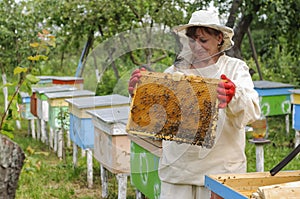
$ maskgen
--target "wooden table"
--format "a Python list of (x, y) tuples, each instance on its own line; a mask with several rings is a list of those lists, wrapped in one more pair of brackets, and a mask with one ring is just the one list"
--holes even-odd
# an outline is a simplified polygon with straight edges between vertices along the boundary
[(76, 88), (72, 86), (64, 85), (60, 86), (58, 86), (42, 87), (32, 88), (33, 92), (36, 96), (36, 114), (38, 119), (37, 120), (38, 124), (37, 125), (37, 139), (41, 139), (39, 138), (41, 137), (42, 142), (48, 142), (47, 134), (46, 129), (46, 123), (48, 122), (49, 110), (49, 105), (45, 93), (58, 92), (67, 91), (71, 91), (76, 90)]
[[(68, 99), (64, 100), (69, 104), (70, 124), (70, 137), (73, 144), (73, 165), (76, 166), (77, 164), (77, 146), (79, 146), (82, 150), (87, 152), (87, 160), (92, 160), (92, 151), (94, 148), (94, 128), (92, 120), (92, 116), (85, 111), (93, 110), (97, 110), (107, 108), (120, 107), (125, 106), (129, 106), (129, 98), (127, 97), (116, 94), (112, 95), (98, 96), (78, 98)], [(88, 170), (88, 177), (87, 175), (88, 183), (88, 187), (92, 187), (93, 183), (93, 176), (92, 161), (87, 162)]]
[(264, 81), (254, 81), (254, 87), (256, 91), (257, 91), (259, 95), (260, 105), (262, 112), (263, 115), (267, 117), (268, 116), (282, 115), (286, 115), (286, 129), (287, 135), (289, 132), (289, 115), (291, 112), (291, 105), (290, 94), (289, 90), (293, 89), (295, 87), (294, 86), (290, 84), (286, 84), (278, 82)]
[(295, 129), (295, 147), (297, 147), (300, 143), (300, 89), (293, 89), (295, 90), (290, 90), (291, 94), (291, 101), (293, 106), (292, 117), (292, 128)]
[[(73, 99), (90, 96), (94, 96), (95, 94), (96, 93), (88, 90), (76, 90), (72, 91), (52, 92), (44, 93), (47, 98), (49, 106), (49, 115), (48, 122), (50, 131), (49, 134), (49, 141), (50, 147), (54, 148), (54, 151), (57, 151), (58, 158), (62, 158), (63, 148), (64, 138), (63, 140), (63, 136), (65, 130), (68, 136), (69, 135), (69, 117), (68, 103), (65, 100), (69, 98)], [(69, 141), (70, 140), (70, 136), (67, 137)], [(68, 145), (70, 146), (70, 142), (68, 142), (69, 144)]]
[(154, 199), (159, 198), (160, 194), (161, 182), (159, 178), (158, 173), (159, 160), (162, 154), (162, 141), (154, 140), (150, 138), (143, 138), (135, 135), (129, 134), (129, 138), (131, 141), (131, 145), (130, 154), (131, 152), (130, 161), (130, 166), (131, 168), (130, 173), (131, 181), (132, 185), (136, 187), (138, 192), (138, 198), (144, 198), (145, 196), (150, 199)]
[(286, 187), (284, 183), (300, 182), (300, 171), (282, 171), (278, 173), (274, 176), (271, 176), (269, 172), (256, 172), (241, 174), (223, 174), (209, 175), (205, 176), (205, 187), (217, 194), (225, 199), (248, 199), (259, 189), (265, 196), (269, 196), (265, 199), (280, 199), (299, 198), (300, 190), (300, 183), (298, 186), (294, 186)]
[(101, 164), (102, 198), (108, 198), (107, 179), (107, 172), (105, 171), (109, 171), (114, 174), (115, 174), (118, 181), (118, 199), (126, 199), (127, 189), (127, 178), (130, 173), (130, 141), (128, 138), (126, 131), (126, 124), (128, 119), (129, 113), (129, 106), (125, 107), (116, 107), (104, 109), (94, 110), (88, 111), (86, 112), (92, 115), (92, 119), (94, 126), (94, 152), (96, 160)]

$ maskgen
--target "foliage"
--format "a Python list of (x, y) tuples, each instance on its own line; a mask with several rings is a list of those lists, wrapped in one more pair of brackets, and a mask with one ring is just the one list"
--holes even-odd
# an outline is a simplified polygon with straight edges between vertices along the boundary
[[(187, 22), (193, 11), (206, 8), (213, 4), (222, 15), (224, 23), (230, 12), (236, 17), (233, 24), (235, 30), (244, 16), (250, 16), (251, 30), (253, 35), (258, 56), (269, 71), (292, 73), (291, 81), (299, 81), (299, 60), (298, 56), (299, 52), (299, 26), (298, 21), (299, 1), (270, 0), (266, 1), (247, 1), (208, 0), (202, 1), (198, 0), (188, 1), (181, 0), (169, 1), (150, 0), (144, 1), (139, 0), (134, 2), (121, 0), (111, 1), (107, 0), (93, 1), (42, 0), (38, 1), (31, 0), (25, 1), (11, 1), (5, 0), (0, 2), (0, 13), (7, 18), (0, 18), (1, 24), (0, 43), (1, 51), (0, 65), (6, 70), (13, 71), (14, 66), (18, 65), (23, 67), (28, 65), (25, 58), (31, 52), (29, 45), (35, 36), (37, 28), (47, 28), (57, 36), (57, 48), (52, 51), (48, 61), (42, 63), (31, 72), (35, 75), (74, 75), (78, 61), (85, 43), (91, 38), (91, 50), (106, 40), (115, 36), (122, 32), (138, 28), (153, 27), (158, 27), (164, 30), (169, 30), (173, 27)], [(153, 63), (148, 62), (165, 53), (156, 49), (140, 49), (129, 53), (121, 58), (128, 72), (137, 66), (146, 65), (164, 64), (166, 66), (171, 65), (175, 54), (167, 53), (165, 58)], [(245, 60), (251, 60), (252, 54), (246, 36), (243, 40), (242, 53)], [(112, 84), (118, 82), (120, 77), (115, 76), (112, 83), (106, 82), (98, 90), (112, 91)], [(288, 57), (289, 67), (285, 69), (277, 64), (278, 57)], [(121, 67), (117, 64), (117, 69), (121, 73)], [(136, 58), (136, 63), (131, 59)], [(234, 11), (234, 5), (238, 8)], [(107, 49), (109, 51), (111, 47), (109, 45)], [(279, 56), (278, 47), (281, 51)], [(113, 73), (108, 72), (114, 77)], [(109, 86), (104, 89), (105, 85)], [(259, 9), (255, 12), (255, 8)]]
[(31, 74), (32, 69), (36, 66), (38, 62), (44, 61), (48, 59), (47, 55), (48, 55), (50, 51), (50, 47), (55, 47), (55, 37), (46, 30), (41, 30), (43, 31), (38, 33), (38, 42), (34, 42), (30, 44), (30, 47), (34, 49), (35, 54), (32, 55), (27, 58), (31, 64), (27, 67), (22, 67), (18, 66), (14, 68), (14, 75), (20, 76), (18, 77), (20, 78), (16, 81), (3, 86), (10, 86), (16, 89), (10, 97), (9, 95), (9, 100), (8, 107), (4, 111), (2, 115), (0, 126), (1, 133), (6, 135), (11, 138), (13, 137), (13, 133), (12, 133), (14, 129), (12, 124), (15, 120), (19, 119), (18, 107), (17, 102), (17, 98), (16, 98), (18, 94), (21, 89), (26, 92), (31, 93), (31, 85), (36, 83), (40, 80)]

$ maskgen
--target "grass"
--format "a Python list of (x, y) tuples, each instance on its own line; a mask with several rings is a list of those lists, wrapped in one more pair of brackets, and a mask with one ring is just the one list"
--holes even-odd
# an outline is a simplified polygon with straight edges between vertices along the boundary
[[(23, 167), (19, 180), (19, 186), (16, 193), (16, 199), (38, 199), (42, 198), (73, 199), (88, 199), (101, 198), (100, 170), (100, 166), (98, 162), (94, 160), (93, 165), (93, 188), (87, 188), (87, 176), (86, 157), (82, 157), (79, 152), (78, 159), (78, 163), (76, 168), (73, 167), (72, 158), (72, 149), (67, 149), (65, 160), (59, 160), (56, 154), (49, 149), (48, 146), (38, 141), (33, 139), (28, 135), (26, 130), (20, 130), (15, 135), (14, 141), (23, 149), (26, 154), (26, 162)], [(109, 199), (117, 198), (117, 182), (115, 177), (113, 174), (109, 174), (108, 179), (109, 177)], [(135, 198), (135, 191), (128, 181), (128, 188), (127, 192), (128, 198)]]
[[(270, 171), (274, 167), (290, 153), (294, 148), (294, 139), (295, 133), (290, 124), (290, 130), (289, 134), (286, 133), (285, 126), (285, 116), (273, 116), (268, 118), (269, 134), (268, 138), (272, 143), (264, 145), (264, 171)], [(247, 163), (248, 163), (247, 167), (249, 172), (255, 172), (256, 168), (255, 145), (248, 142), (246, 146)], [(299, 155), (281, 170), (300, 170), (299, 159)], [(247, 134), (247, 138), (250, 139), (251, 135)], [(290, 122), (292, 119), (290, 117)]]
[[(72, 160), (72, 149), (66, 151), (66, 160), (59, 160), (55, 154), (49, 150), (47, 145), (43, 144), (39, 141), (32, 139), (27, 133), (26, 129), (16, 131), (14, 141), (18, 143), (25, 152), (27, 156), (27, 161), (24, 166), (19, 181), (19, 187), (16, 193), (16, 199), (28, 199), (53, 198), (66, 199), (70, 198), (81, 199), (86, 199), (101, 198), (100, 166), (98, 162), (94, 160), (93, 177), (94, 185), (92, 189), (87, 189), (86, 161), (86, 157), (78, 157), (78, 166), (73, 169)], [(292, 143), (295, 132), (291, 127), (288, 136), (285, 131), (285, 120), (284, 116), (277, 116), (268, 118), (270, 144), (264, 145), (265, 171), (269, 171), (293, 150), (294, 145)], [(255, 172), (255, 145), (247, 142), (246, 149), (246, 153), (248, 161), (248, 172)], [(109, 180), (109, 199), (117, 198), (117, 182), (115, 176), (110, 173)], [(299, 159), (295, 158), (282, 170), (300, 170)], [(127, 198), (135, 198), (135, 191), (128, 178), (128, 183)], [(251, 139), (251, 134), (246, 134), (247, 139)], [(23, 128), (27, 128), (26, 124)]]

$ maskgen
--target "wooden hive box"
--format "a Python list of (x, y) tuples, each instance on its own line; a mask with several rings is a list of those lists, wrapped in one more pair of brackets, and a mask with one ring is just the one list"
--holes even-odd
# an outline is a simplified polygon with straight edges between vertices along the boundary
[(254, 89), (258, 92), (260, 99), (260, 106), (265, 117), (266, 116), (270, 116), (287, 114), (291, 113), (291, 103), (290, 94), (289, 90), (294, 88), (294, 86), (290, 84), (286, 84), (278, 82), (274, 82), (262, 80), (263, 81), (254, 81)]
[(130, 141), (128, 137), (125, 129), (128, 118), (129, 110), (129, 106), (125, 107), (115, 107), (103, 109), (87, 111), (87, 113), (92, 114), (92, 119), (94, 126), (94, 155), (100, 164), (112, 173), (116, 174), (121, 173), (130, 173)]
[[(94, 92), (87, 90), (76, 90), (72, 91), (66, 91), (49, 93), (45, 93), (45, 97), (46, 96), (48, 100), (49, 108), (48, 114), (49, 114), (48, 119), (50, 127), (54, 129), (61, 127), (62, 124), (60, 120), (59, 115), (62, 111), (62, 113), (67, 113), (69, 112), (68, 108), (68, 104), (65, 100), (65, 99), (70, 98), (78, 98), (90, 96), (94, 96), (95, 94)], [(65, 119), (64, 124), (68, 124), (69, 118), (69, 114), (63, 119)], [(70, 126), (66, 125), (64, 129), (68, 130)]]
[(169, 140), (203, 146), (210, 149), (214, 143), (216, 127), (216, 122), (218, 118), (217, 85), (220, 80), (214, 79), (203, 78), (196, 76), (189, 76), (183, 75), (152, 72), (147, 72), (143, 71), (140, 80), (137, 85), (132, 101), (130, 115), (127, 127), (127, 132), (133, 134), (161, 139)]
[(83, 85), (84, 79), (81, 77), (62, 76), (60, 77), (55, 77), (52, 79), (52, 83), (55, 85), (72, 85), (78, 89), (80, 90), (83, 89)]
[(140, 137), (136, 135), (129, 134), (128, 136), (131, 141), (130, 158), (130, 176), (132, 185), (136, 187), (138, 191), (144, 194), (147, 198), (152, 199), (159, 198), (161, 187), (161, 182), (158, 174), (159, 160), (162, 154), (162, 144), (161, 140), (154, 140), (148, 137)]
[(21, 116), (22, 118), (30, 120), (31, 119), (35, 119), (34, 115), (31, 113), (30, 108), (30, 102), (31, 98), (28, 93), (24, 92), (21, 92), (19, 93), (22, 100), (22, 103), (20, 104), (19, 105)]
[(94, 110), (125, 106), (128, 107), (129, 105), (129, 98), (118, 94), (111, 94), (113, 95), (95, 96), (91, 97), (75, 98), (64, 100), (69, 104), (70, 120), (70, 137), (73, 142), (81, 148), (85, 149), (88, 148), (94, 148), (94, 127), (92, 121), (92, 115), (88, 114), (87, 111)]
[(37, 108), (37, 116), (38, 118), (43, 120), (48, 121), (49, 111), (49, 105), (45, 93), (50, 93), (68, 91), (72, 91), (77, 89), (71, 86), (63, 85), (61, 86), (53, 86), (47, 87), (33, 88), (33, 92), (37, 93), (36, 94), (37, 102), (36, 104)]
[[(227, 174), (211, 175), (205, 176), (205, 187), (209, 189), (213, 192), (217, 194), (225, 199), (247, 199), (251, 198), (268, 199), (282, 199), (299, 198), (300, 190), (300, 171), (282, 171), (278, 173), (274, 176), (271, 176), (269, 172), (257, 172), (241, 174)], [(287, 188), (285, 183), (294, 183), (298, 185), (289, 186), (293, 188)], [(263, 194), (263, 197), (256, 197), (260, 194)], [(285, 187), (284, 189), (276, 189), (281, 187)]]
[(291, 94), (291, 101), (293, 105), (292, 118), (292, 126), (294, 129), (299, 131), (300, 129), (300, 89), (292, 89), (294, 90), (290, 90)]

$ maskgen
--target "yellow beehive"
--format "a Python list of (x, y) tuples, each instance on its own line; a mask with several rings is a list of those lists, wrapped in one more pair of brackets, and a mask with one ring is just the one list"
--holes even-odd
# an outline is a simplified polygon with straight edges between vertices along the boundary
[(193, 144), (210, 148), (214, 143), (216, 127), (216, 122), (218, 118), (217, 97), (217, 85), (220, 80), (214, 79), (203, 78), (196, 76), (179, 75), (153, 72), (143, 72), (135, 90), (131, 105), (129, 120), (126, 128), (128, 133), (144, 136)]

